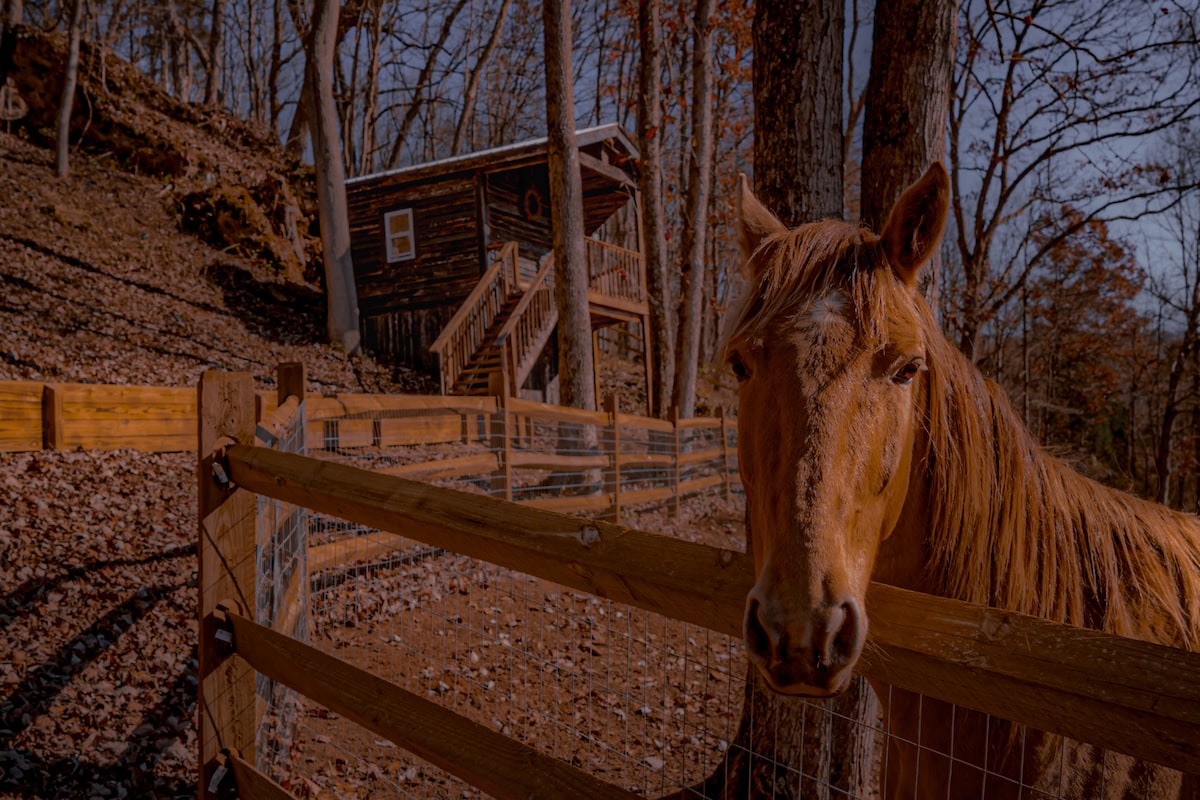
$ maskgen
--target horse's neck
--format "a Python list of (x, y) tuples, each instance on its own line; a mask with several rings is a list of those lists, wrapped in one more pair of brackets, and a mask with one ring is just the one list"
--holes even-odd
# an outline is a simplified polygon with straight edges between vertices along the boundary
[(903, 587), (1001, 607), (1060, 621), (1191, 647), (1200, 645), (1200, 525), (1195, 518), (1094, 483), (1040, 449), (999, 390), (976, 376), (976, 386), (956, 386), (958, 390), (979, 389), (978, 402), (957, 405), (954, 412), (960, 429), (935, 437), (931, 449), (929, 430), (917, 431), (907, 502), (893, 534), (881, 544), (874, 577)]
[(927, 449), (927, 433), (919, 429), (915, 438), (908, 492), (903, 509), (892, 532), (880, 545), (873, 574), (874, 579), (903, 588), (929, 593), (938, 593), (941, 587), (929, 569), (931, 550), (929, 539), (930, 521), (929, 496), (930, 487), (923, 455)]

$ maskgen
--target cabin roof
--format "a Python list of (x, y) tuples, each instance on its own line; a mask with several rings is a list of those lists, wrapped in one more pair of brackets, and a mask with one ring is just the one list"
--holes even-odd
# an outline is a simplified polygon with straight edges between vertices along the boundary
[[(406, 183), (466, 172), (506, 170), (547, 160), (548, 137), (541, 137), (476, 152), (359, 176), (345, 180), (348, 187), (389, 179), (393, 183)], [(576, 133), (577, 146), (582, 152), (608, 142), (624, 155), (620, 164), (614, 165), (629, 175), (631, 179), (636, 179), (636, 172), (633, 165), (638, 157), (638, 150), (623, 128), (617, 122), (579, 130)]]

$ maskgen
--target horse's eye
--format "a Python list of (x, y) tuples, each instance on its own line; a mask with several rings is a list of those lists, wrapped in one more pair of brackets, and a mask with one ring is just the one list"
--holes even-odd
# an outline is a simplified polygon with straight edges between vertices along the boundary
[(750, 377), (750, 372), (743, 360), (736, 352), (729, 356), (728, 362), (731, 369), (739, 383), (743, 382)]
[(899, 385), (907, 385), (911, 383), (916, 376), (924, 367), (923, 359), (919, 358), (913, 358), (903, 365), (892, 377), (892, 381)]

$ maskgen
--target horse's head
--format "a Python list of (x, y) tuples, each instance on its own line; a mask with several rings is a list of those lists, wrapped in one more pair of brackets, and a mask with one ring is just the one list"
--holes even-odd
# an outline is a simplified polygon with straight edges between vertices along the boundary
[(743, 632), (750, 657), (777, 692), (821, 696), (845, 689), (866, 639), (865, 595), (880, 542), (895, 529), (908, 488), (926, 346), (916, 285), (917, 273), (937, 247), (945, 224), (950, 184), (943, 166), (936, 164), (900, 198), (879, 238), (851, 224), (826, 221), (788, 230), (753, 197), (744, 179), (739, 198), (740, 231), (752, 281), (747, 300), (729, 335), (725, 355), (739, 382), (739, 463), (746, 492), (750, 538), (757, 580), (747, 599)]

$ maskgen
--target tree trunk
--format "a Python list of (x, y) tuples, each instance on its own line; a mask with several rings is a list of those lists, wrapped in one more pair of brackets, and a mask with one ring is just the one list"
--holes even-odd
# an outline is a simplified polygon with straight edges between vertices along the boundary
[(637, 94), (638, 144), (640, 155), (639, 191), (641, 200), (641, 247), (645, 264), (650, 323), (651, 352), (654, 363), (645, 366), (651, 372), (652, 406), (646, 409), (650, 416), (664, 417), (670, 407), (669, 390), (673, 384), (674, 352), (670, 307), (667, 302), (668, 293), (665, 212), (662, 176), (662, 149), (663, 117), (661, 91), (661, 37), (660, 4), (657, 0), (639, 3), (638, 24), (641, 55), (638, 74), (639, 90)]
[(338, 139), (338, 121), (333, 94), (333, 73), (339, 13), (339, 0), (316, 0), (307, 70), (309, 83), (315, 90), (313, 97), (312, 140), (326, 281), (328, 335), (332, 344), (340, 346), (346, 354), (357, 353), (359, 346), (358, 308), (351, 255), (344, 171)]
[[(866, 90), (861, 181), (861, 222), (872, 230), (881, 231), (891, 208), (904, 189), (917, 180), (931, 162), (946, 159), (946, 129), (954, 53), (957, 0), (895, 0), (876, 3), (871, 66)], [(941, 268), (940, 253), (935, 253), (929, 267), (921, 271), (921, 287), (930, 307), (937, 311)]]
[(69, 25), (69, 46), (65, 77), (57, 120), (56, 163), (56, 171), (59, 178), (66, 178), (69, 171), (69, 156), (70, 122), (78, 76), (79, 57), (83, 15), (85, 0), (73, 0)]
[(842, 217), (842, 121), (843, 99), (842, 72), (845, 4), (834, 0), (761, 0), (755, 4), (753, 24), (753, 50), (754, 144), (753, 149), (754, 187), (757, 197), (788, 226), (817, 219)]
[(1180, 349), (1173, 361), (1168, 378), (1168, 383), (1154, 460), (1157, 483), (1154, 501), (1163, 505), (1168, 502), (1170, 484), (1173, 468), (1171, 455), (1174, 425), (1179, 415), (1179, 388), (1183, 375), (1186, 359), (1185, 344), (1181, 344)]
[[(825, 217), (841, 218), (843, 198), (842, 64), (845, 6), (840, 0), (797, 2), (790, 0), (762, 0), (756, 4), (753, 23), (755, 124), (754, 179), (756, 195), (788, 225)], [(845, 694), (828, 701), (804, 701), (771, 693), (750, 665), (741, 722), (728, 759), (706, 783), (721, 787), (721, 798), (771, 797), (796, 798), (862, 797), (869, 782), (871, 751), (859, 742), (863, 730), (857, 721), (869, 714), (861, 707), (870, 702), (871, 690), (862, 679), (855, 679)], [(752, 534), (747, 523), (748, 551)]]
[(684, 419), (695, 415), (696, 392), (706, 254), (706, 240), (713, 154), (712, 101), (713, 60), (712, 47), (714, 0), (698, 0), (695, 9), (693, 43), (691, 119), (691, 138), (687, 148), (689, 158), (686, 208), (682, 238), (681, 283), (673, 404)]
[(16, 45), (16, 28), (23, 23), (23, 0), (0, 0), (0, 88), (5, 87), (12, 68)]
[(218, 101), (223, 64), (223, 42), (224, 12), (225, 0), (213, 0), (209, 44), (208, 72), (205, 87), (204, 105), (215, 105)]
[(574, 127), (573, 75), (571, 49), (571, 21), (567, 0), (544, 0), (543, 9), (546, 66), (548, 150), (552, 234), (555, 265), (555, 298), (558, 311), (560, 401), (566, 406), (594, 410), (596, 406), (591, 327), (587, 294), (588, 278), (584, 237), (582, 180)]

